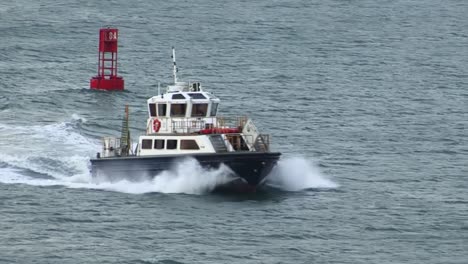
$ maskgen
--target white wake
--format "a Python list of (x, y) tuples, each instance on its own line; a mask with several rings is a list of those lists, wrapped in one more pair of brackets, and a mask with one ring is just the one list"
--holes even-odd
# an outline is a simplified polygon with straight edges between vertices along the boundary
[(176, 164), (174, 168), (163, 172), (150, 179), (135, 182), (125, 179), (115, 182), (106, 181), (93, 179), (89, 173), (78, 174), (70, 176), (62, 176), (57, 178), (47, 179), (37, 178), (23, 175), (20, 170), (8, 168), (0, 169), (0, 182), (12, 184), (24, 184), (40, 186), (50, 186), (59, 185), (71, 188), (80, 188), (106, 190), (125, 193), (138, 194), (158, 192), (159, 193), (174, 193), (197, 194), (202, 194), (211, 192), (218, 186), (229, 182), (235, 179), (232, 175), (231, 170), (225, 166), (215, 169), (203, 169), (195, 159), (188, 159)]
[(89, 139), (79, 133), (74, 124), (79, 123), (87, 123), (85, 119), (73, 113), (70, 121), (45, 125), (34, 125), (29, 127), (0, 124), (0, 146), (3, 150), (0, 154), (0, 182), (11, 184), (24, 184), (40, 186), (48, 186), (59, 185), (71, 188), (83, 188), (107, 190), (119, 192), (140, 194), (150, 192), (200, 194), (210, 192), (217, 186), (233, 180), (231, 170), (225, 166), (215, 169), (203, 169), (195, 159), (186, 159), (176, 164), (172, 169), (165, 171), (153, 178), (137, 182), (126, 180), (116, 182), (104, 181), (92, 178), (90, 172), (90, 158), (102, 148), (99, 141)]
[(209, 193), (218, 186), (233, 180), (232, 172), (227, 166), (222, 166), (216, 169), (208, 169), (202, 168), (200, 164), (194, 159), (186, 159), (174, 165), (174, 167), (155, 176), (154, 178), (135, 182), (123, 179), (117, 182), (112, 182), (95, 179), (89, 179), (89, 183), (81, 183), (73, 182), (66, 185), (73, 188), (86, 188), (107, 190), (120, 192), (137, 194), (157, 192), (160, 193), (173, 193), (200, 194)]

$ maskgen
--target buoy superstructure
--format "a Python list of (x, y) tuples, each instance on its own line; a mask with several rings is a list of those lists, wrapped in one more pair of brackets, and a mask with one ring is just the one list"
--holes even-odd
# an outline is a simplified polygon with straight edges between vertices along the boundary
[(124, 90), (124, 81), (122, 77), (117, 75), (117, 66), (118, 44), (119, 32), (117, 28), (101, 28), (99, 32), (98, 64), (98, 72), (97, 76), (92, 77), (90, 81), (90, 89), (111, 90)]

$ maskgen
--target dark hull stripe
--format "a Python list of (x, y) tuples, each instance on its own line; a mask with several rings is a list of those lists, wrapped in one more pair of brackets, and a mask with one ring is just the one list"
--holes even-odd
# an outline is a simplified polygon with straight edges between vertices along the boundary
[(139, 180), (139, 177), (153, 177), (163, 171), (171, 169), (178, 162), (188, 157), (196, 159), (203, 168), (218, 168), (222, 164), (227, 165), (236, 175), (244, 180), (249, 185), (254, 187), (260, 184), (271, 171), (276, 164), (281, 154), (279, 153), (266, 153), (244, 152), (242, 153), (221, 153), (190, 155), (146, 156), (139, 157), (135, 156), (93, 159), (91, 160), (93, 176), (104, 174), (111, 178), (117, 179), (124, 177), (130, 180)]

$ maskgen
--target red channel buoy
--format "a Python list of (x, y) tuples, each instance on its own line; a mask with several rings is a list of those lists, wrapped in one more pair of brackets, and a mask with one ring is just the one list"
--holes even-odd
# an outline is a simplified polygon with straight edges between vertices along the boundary
[(118, 42), (118, 29), (114, 28), (100, 28), (99, 44), (98, 67), (98, 72), (97, 76), (92, 77), (90, 81), (90, 89), (111, 90), (124, 90), (124, 81), (122, 77), (117, 75), (117, 64)]

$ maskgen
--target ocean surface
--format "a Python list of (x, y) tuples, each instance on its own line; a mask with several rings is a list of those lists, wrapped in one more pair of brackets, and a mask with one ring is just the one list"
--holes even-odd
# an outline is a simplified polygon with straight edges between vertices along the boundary
[[(465, 264), (468, 260), (468, 0), (375, 0), (143, 1), (14, 0), (0, 2), (0, 263), (349, 263), (454, 263)], [(195, 161), (187, 160), (154, 181), (138, 182), (96, 182), (91, 179), (89, 159), (100, 151), (102, 135), (119, 136), (125, 103), (130, 106), (130, 125), (133, 136), (144, 133), (146, 118), (146, 99), (157, 93), (158, 82), (163, 87), (172, 82), (171, 46), (176, 46), (180, 80), (200, 80), (205, 88), (221, 98), (220, 115), (250, 115), (262, 132), (271, 134), (273, 150), (283, 152), (283, 158), (263, 189), (251, 194), (210, 194), (219, 172), (203, 170)], [(97, 73), (97, 48), (99, 27), (119, 27), (119, 73), (126, 81), (124, 92), (103, 92), (89, 90), (89, 79)]]

